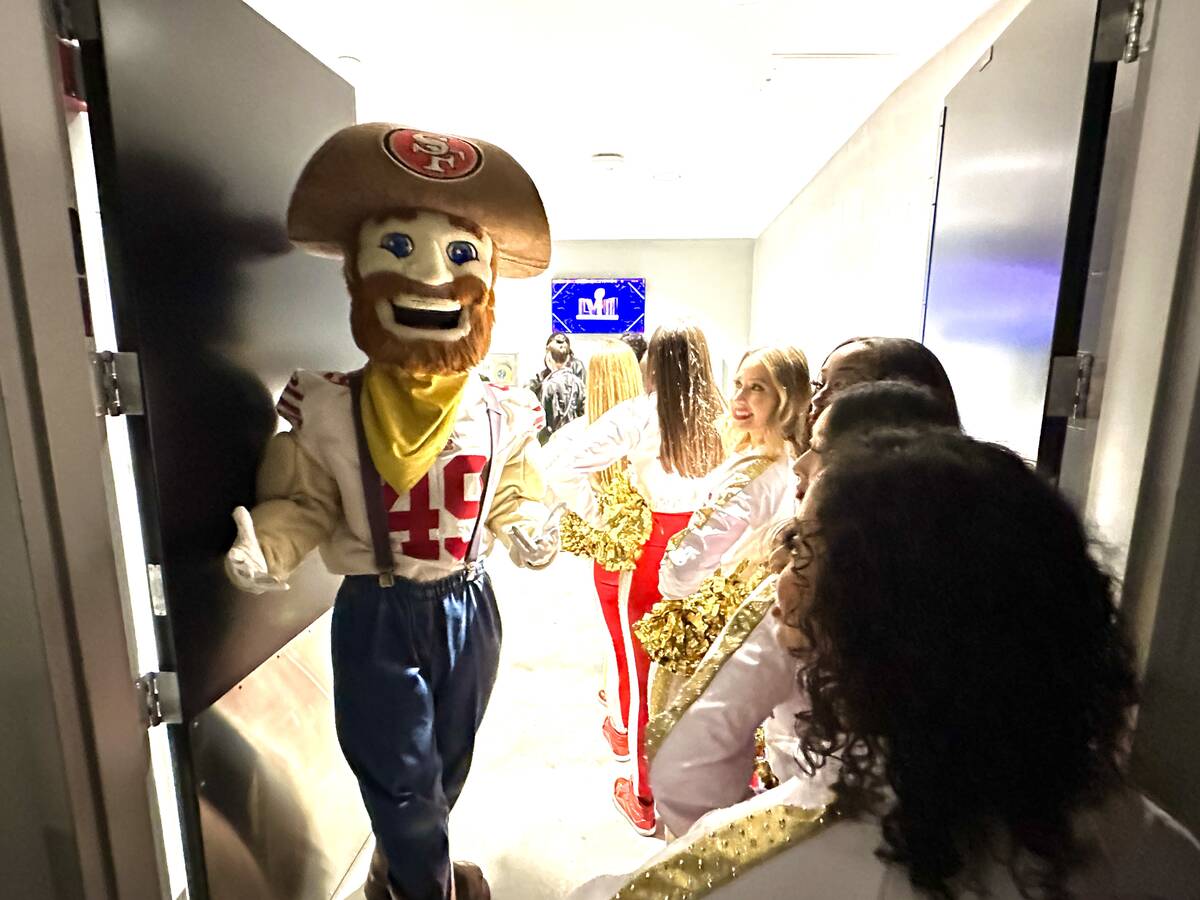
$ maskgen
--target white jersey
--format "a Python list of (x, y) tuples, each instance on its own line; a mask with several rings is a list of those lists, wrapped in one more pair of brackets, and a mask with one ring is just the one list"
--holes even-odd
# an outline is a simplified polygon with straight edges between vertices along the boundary
[[(386, 511), (395, 575), (422, 581), (437, 580), (462, 569), (473, 534), (488, 521), (492, 511), (483, 507), (484, 475), (490, 459), (502, 467), (524, 452), (544, 423), (539, 405), (527, 390), (486, 385), (473, 376), (467, 382), (450, 439), (427, 473), (407, 492), (400, 494), (380, 478), (380, 500)], [(277, 405), (278, 413), (289, 422), (299, 446), (337, 482), (343, 513), (329, 538), (320, 545), (320, 553), (328, 569), (335, 574), (365, 574), (377, 572), (365, 502), (348, 376), (342, 373), (320, 373), (301, 370), (292, 376)], [(493, 407), (503, 412), (498, 446), (493, 448), (487, 409), (489, 393)], [(485, 551), (490, 548), (492, 536), (489, 530), (483, 536)]]
[[(595, 878), (572, 893), (569, 900), (606, 900), (616, 897), (664, 896), (684, 896), (717, 900), (758, 900), (781, 897), (802, 900), (921, 900), (929, 895), (912, 887), (906, 868), (880, 858), (876, 851), (884, 844), (879, 823), (875, 818), (836, 820), (825, 826), (811, 824), (816, 812), (806, 812), (807, 787), (792, 780), (741, 804), (711, 813), (632, 874)], [(1198, 900), (1200, 896), (1200, 846), (1192, 835), (1153, 804), (1132, 790), (1115, 794), (1101, 809), (1080, 814), (1075, 821), (1078, 835), (1097, 851), (1067, 878), (1069, 895), (1090, 900)], [(1018, 900), (1022, 896), (1001, 850), (980, 875), (988, 900)], [(727, 878), (729, 848), (737, 848), (733, 876)], [(982, 896), (967, 887), (956, 894), (965, 900)]]
[(707, 492), (708, 478), (689, 478), (664, 469), (659, 458), (661, 443), (656, 394), (632, 398), (615, 406), (573, 438), (564, 452), (556, 452), (554, 459), (547, 459), (546, 480), (555, 497), (593, 525), (598, 521), (598, 507), (589, 476), (627, 457), (631, 483), (645, 496), (652, 511), (662, 513), (692, 512), (699, 507)]
[(743, 561), (755, 565), (768, 562), (774, 536), (790, 522), (796, 511), (796, 478), (787, 455), (771, 460), (753, 451), (731, 457), (710, 475), (712, 489), (676, 546), (665, 555), (660, 572), (659, 590), (664, 598), (679, 599), (694, 593), (706, 579), (720, 569), (728, 575)]

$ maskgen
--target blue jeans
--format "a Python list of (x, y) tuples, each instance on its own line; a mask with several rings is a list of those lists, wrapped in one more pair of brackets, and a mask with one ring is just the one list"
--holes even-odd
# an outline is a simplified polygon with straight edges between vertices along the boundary
[(431, 583), (397, 578), (393, 587), (381, 587), (376, 575), (346, 576), (337, 596), (332, 623), (332, 644), (337, 731), (344, 755), (357, 778), (376, 838), (388, 859), (390, 884), (406, 900), (443, 900), (450, 896), (451, 871), (448, 846), (448, 816), (462, 789), (471, 763), (475, 737), (496, 679), (501, 641), (501, 624), (489, 577), (481, 570), (472, 579), (464, 572)]

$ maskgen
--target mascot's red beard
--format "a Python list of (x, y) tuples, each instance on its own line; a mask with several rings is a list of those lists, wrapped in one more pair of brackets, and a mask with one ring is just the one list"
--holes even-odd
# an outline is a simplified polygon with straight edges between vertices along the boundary
[[(494, 295), (489, 286), (476, 276), (462, 276), (447, 284), (432, 286), (396, 273), (378, 272), (359, 279), (356, 273), (347, 272), (347, 283), (351, 298), (351, 331), (357, 346), (373, 361), (396, 365), (412, 372), (447, 374), (465, 371), (480, 363), (488, 351), (494, 319)], [(448, 340), (404, 338), (389, 331), (380, 320), (380, 301), (391, 301), (405, 296), (456, 301), (463, 307), (458, 322), (470, 328), (464, 336)]]

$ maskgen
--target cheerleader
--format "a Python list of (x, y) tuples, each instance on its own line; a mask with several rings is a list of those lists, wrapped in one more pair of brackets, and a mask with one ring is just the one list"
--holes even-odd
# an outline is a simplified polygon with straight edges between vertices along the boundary
[(662, 598), (658, 590), (660, 564), (669, 540), (684, 527), (707, 493), (707, 477), (725, 456), (718, 425), (725, 406), (714, 384), (708, 346), (702, 332), (693, 325), (659, 327), (651, 339), (645, 359), (647, 395), (621, 402), (591, 424), (547, 465), (547, 482), (554, 497), (595, 528), (605, 528), (592, 476), (626, 459), (631, 484), (649, 502), (652, 528), (632, 571), (622, 572), (618, 580), (617, 603), (619, 638), (614, 634), (620, 683), (620, 722), (606, 718), (605, 733), (615, 756), (633, 756), (630, 776), (616, 779), (613, 802), (639, 833), (652, 835), (658, 829), (643, 750), (644, 730), (648, 717), (646, 699), (649, 659), (632, 632), (632, 625)]
[(651, 679), (651, 716), (663, 711), (676, 687), (692, 673), (733, 610), (764, 577), (775, 537), (794, 516), (796, 478), (791, 467), (799, 455), (811, 390), (805, 355), (796, 347), (773, 347), (749, 351), (739, 364), (725, 429), (732, 456), (713, 474), (710, 494), (663, 559), (658, 586), (664, 599), (633, 629), (655, 664)]
[[(603, 618), (609, 632), (611, 653), (606, 654), (603, 683), (599, 696), (607, 714), (602, 730), (611, 745), (621, 751), (620, 758), (628, 760), (627, 738), (620, 697), (628, 695), (627, 673), (618, 661), (624, 657), (618, 602), (618, 582), (621, 571), (632, 571), (651, 530), (651, 513), (644, 497), (630, 484), (626, 459), (589, 476), (606, 528), (595, 529), (573, 513), (566, 513), (559, 524), (562, 550), (594, 560), (594, 581)], [(545, 460), (565, 455), (589, 425), (620, 403), (644, 395), (643, 377), (635, 352), (627, 343), (607, 339), (588, 358), (586, 416), (571, 421), (551, 437), (543, 451)]]

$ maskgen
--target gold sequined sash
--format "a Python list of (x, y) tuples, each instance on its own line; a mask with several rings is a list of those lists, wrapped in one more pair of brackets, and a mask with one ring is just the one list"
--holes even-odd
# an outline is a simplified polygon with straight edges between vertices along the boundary
[(732, 467), (723, 491), (711, 502), (695, 511), (687, 526), (671, 538), (668, 544), (668, 552), (677, 549), (691, 532), (706, 525), (716, 510), (727, 505), (776, 462), (778, 458), (762, 455), (746, 456)]
[(688, 900), (703, 897), (791, 846), (816, 834), (829, 824), (834, 817), (826, 808), (810, 809), (786, 805), (777, 805), (752, 813), (711, 831), (664, 859), (637, 873), (613, 896), (612, 900)]
[(695, 701), (702, 695), (726, 661), (736, 652), (760, 623), (775, 601), (778, 576), (772, 575), (764, 579), (731, 616), (711, 649), (665, 711), (651, 719), (646, 728), (644, 745), (648, 759), (653, 760), (661, 743)]

